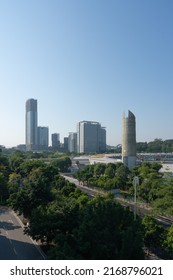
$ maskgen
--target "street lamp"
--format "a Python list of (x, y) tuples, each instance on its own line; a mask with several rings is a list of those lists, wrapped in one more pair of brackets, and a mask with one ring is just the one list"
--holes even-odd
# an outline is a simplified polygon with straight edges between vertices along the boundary
[(137, 186), (139, 186), (139, 177), (137, 176), (135, 176), (133, 180), (134, 190), (134, 220), (136, 220), (136, 205), (137, 191)]

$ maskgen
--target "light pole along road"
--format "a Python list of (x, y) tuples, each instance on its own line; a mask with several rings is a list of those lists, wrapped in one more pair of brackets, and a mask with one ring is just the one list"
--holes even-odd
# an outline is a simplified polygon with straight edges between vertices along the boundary
[(3, 206), (0, 206), (0, 260), (41, 260), (45, 259), (45, 257), (39, 246), (33, 242), (31, 238), (23, 233), (23, 224), (14, 212), (8, 208)]

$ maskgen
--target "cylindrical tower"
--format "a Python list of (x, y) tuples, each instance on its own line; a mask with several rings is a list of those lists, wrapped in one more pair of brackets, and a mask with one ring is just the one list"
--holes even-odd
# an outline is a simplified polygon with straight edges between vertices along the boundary
[(37, 148), (37, 100), (33, 99), (28, 99), (26, 102), (26, 150), (29, 151), (36, 150)]
[(128, 117), (125, 117), (125, 114), (123, 114), (122, 127), (122, 160), (125, 165), (131, 170), (132, 170), (133, 166), (137, 165), (136, 164), (136, 123), (134, 114), (130, 111), (128, 111)]

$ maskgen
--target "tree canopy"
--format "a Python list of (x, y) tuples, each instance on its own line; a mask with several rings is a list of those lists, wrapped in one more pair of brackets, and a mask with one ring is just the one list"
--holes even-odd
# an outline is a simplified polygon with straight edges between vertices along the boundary
[[(83, 193), (73, 184), (65, 180), (59, 173), (68, 171), (71, 162), (70, 158), (61, 155), (58, 159), (54, 158), (49, 161), (41, 159), (39, 154), (28, 159), (29, 155), (17, 151), (14, 154), (6, 156), (0, 151), (0, 203), (6, 203), (19, 213), (24, 215), (28, 219), (29, 223), (25, 230), (33, 239), (42, 241), (52, 246), (48, 253), (48, 258), (53, 259), (143, 259), (143, 244), (150, 247), (154, 245), (164, 248), (172, 258), (171, 251), (173, 247), (172, 234), (172, 228), (163, 231), (159, 224), (156, 224), (154, 218), (145, 217), (142, 222), (138, 216), (135, 221), (132, 213), (128, 208), (124, 208), (114, 200), (114, 196), (109, 193), (104, 197), (97, 196), (91, 199), (87, 195)], [(127, 193), (132, 196), (134, 191), (133, 182), (134, 175), (139, 177), (139, 185), (137, 188), (137, 199), (149, 203), (153, 208), (156, 213), (160, 213), (168, 215), (173, 215), (173, 209), (172, 205), (173, 195), (173, 179), (168, 176), (164, 176), (159, 173), (161, 165), (158, 163), (154, 163), (143, 162), (140, 166), (136, 166), (131, 173), (122, 163), (114, 164), (99, 164), (89, 165), (77, 172), (75, 175), (78, 180), (89, 186), (108, 191), (118, 187), (122, 193)]]
[[(69, 229), (69, 225), (65, 230), (60, 229), (60, 224), (54, 239), (55, 247), (49, 251), (49, 257), (55, 259), (144, 259), (143, 248), (142, 230), (139, 221), (135, 221), (131, 212), (127, 209), (125, 209), (115, 202), (115, 200), (110, 197), (103, 198), (103, 197), (98, 196), (93, 199), (91, 199), (81, 207), (74, 206), (76, 204), (70, 204), (74, 207), (70, 208), (70, 218), (72, 226)], [(64, 212), (64, 222), (69, 219), (69, 210)]]

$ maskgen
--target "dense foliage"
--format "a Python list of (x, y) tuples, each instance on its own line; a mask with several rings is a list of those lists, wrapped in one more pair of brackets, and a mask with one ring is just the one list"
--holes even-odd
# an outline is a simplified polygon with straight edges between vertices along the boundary
[(137, 145), (137, 152), (139, 153), (143, 152), (156, 153), (169, 153), (173, 152), (173, 139), (163, 141), (162, 139), (154, 139), (156, 140), (146, 143), (148, 142), (138, 142)]
[(74, 176), (76, 178), (81, 182), (88, 185), (89, 186), (93, 187), (97, 187), (105, 190), (120, 189), (125, 190), (127, 189), (128, 177), (129, 179), (130, 172), (127, 167), (120, 163), (115, 164), (111, 163), (106, 164), (98, 163), (96, 164), (87, 166), (77, 172)]
[(172, 205), (173, 197), (173, 178), (168, 175), (164, 175), (159, 173), (161, 166), (159, 163), (149, 163), (143, 162), (142, 165), (138, 166), (133, 169), (132, 176), (138, 176), (140, 180), (140, 183), (137, 189), (137, 190), (138, 199), (150, 204), (155, 212), (158, 214), (168, 215), (169, 216), (173, 216), (173, 203)]
[[(132, 213), (127, 209), (122, 208), (112, 197), (108, 197), (104, 198), (99, 196), (92, 199), (90, 199), (82, 205), (78, 206), (78, 212), (76, 207), (72, 207), (70, 214), (71, 224), (68, 223), (68, 228), (63, 232), (58, 229), (55, 236), (56, 246), (51, 250), (50, 255), (52, 259), (127, 259), (144, 259), (143, 248), (142, 228), (139, 221), (134, 221)], [(66, 221), (66, 215), (64, 218), (64, 224)], [(68, 213), (67, 218), (68, 220)]]
[(137, 197), (138, 201), (144, 202), (150, 205), (156, 213), (173, 216), (173, 178), (168, 175), (164, 175), (159, 172), (161, 168), (161, 164), (154, 162), (150, 163), (146, 162), (141, 163), (143, 164), (137, 166), (133, 168), (131, 173), (122, 163), (112, 164), (114, 163), (104, 164), (97, 164), (86, 166), (82, 169), (77, 172), (74, 176), (81, 182), (86, 185), (90, 187), (96, 187), (103, 190), (110, 190), (119, 189), (123, 195), (124, 193), (126, 198), (131, 196), (133, 200), (134, 192), (134, 185), (133, 180), (136, 175), (139, 179), (139, 186), (137, 186)]
[[(6, 156), (0, 151), (0, 203), (6, 203), (19, 213), (24, 215), (27, 219), (30, 222), (24, 231), (34, 239), (39, 240), (52, 246), (48, 253), (48, 258), (53, 259), (143, 259), (143, 242), (148, 247), (164, 249), (172, 259), (173, 243), (173, 226), (165, 230), (157, 223), (153, 217), (145, 217), (141, 223), (138, 217), (136, 221), (128, 208), (124, 208), (118, 204), (111, 193), (104, 197), (97, 196), (91, 199), (62, 177), (59, 172), (67, 171), (71, 163), (70, 159), (66, 156), (62, 155), (58, 158), (54, 158), (48, 162), (40, 157), (28, 158), (28, 154), (17, 151), (11, 155)], [(144, 162), (142, 165), (135, 167), (131, 173), (125, 166), (120, 163), (116, 164), (98, 164), (87, 166), (76, 174), (78, 180), (90, 186), (94, 186), (103, 189), (109, 190), (117, 188), (129, 195), (133, 195), (134, 190), (133, 183), (134, 176), (138, 176), (140, 183), (137, 189), (137, 199), (149, 203), (157, 213), (161, 213), (169, 215), (173, 215), (173, 179), (168, 176), (163, 176), (159, 172), (161, 166), (157, 163), (148, 163)]]
[[(148, 142), (137, 142), (137, 153), (172, 153), (173, 151), (173, 139), (163, 140), (159, 138), (157, 138), (152, 141)], [(113, 152), (117, 153), (121, 153), (121, 145), (119, 145), (115, 148), (113, 149), (109, 149), (109, 147), (107, 152), (113, 153)]]
[[(8, 192), (8, 204), (19, 213), (24, 215), (28, 221), (28, 225), (25, 230), (25, 233), (29, 234), (33, 239), (41, 241), (52, 246), (51, 250), (47, 253), (50, 259), (144, 259), (142, 229), (140, 220), (134, 221), (133, 215), (129, 209), (124, 209), (119, 203), (118, 205), (111, 194), (106, 197), (97, 196), (91, 200), (86, 194), (84, 194), (71, 183), (65, 180), (59, 173), (60, 168), (68, 167), (69, 161), (63, 159), (48, 164), (39, 159), (26, 160), (25, 156), (21, 153), (16, 153), (8, 159), (1, 155), (1, 171), (5, 181), (1, 180), (2, 184), (6, 181), (5, 185)], [(96, 174), (99, 175), (99, 170), (95, 170)]]
[(142, 220), (142, 224), (144, 231), (144, 243), (146, 247), (157, 255), (164, 259), (173, 259), (173, 225), (170, 227), (165, 227), (158, 222), (154, 217), (153, 215), (146, 215)]

